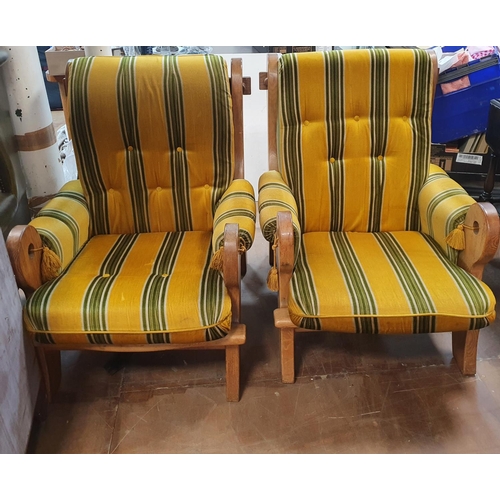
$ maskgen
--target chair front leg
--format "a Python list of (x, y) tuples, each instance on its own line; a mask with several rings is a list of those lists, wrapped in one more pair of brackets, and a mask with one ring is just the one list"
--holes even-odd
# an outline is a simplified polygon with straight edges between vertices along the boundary
[(479, 330), (471, 330), (467, 331), (452, 332), (452, 347), (453, 355), (460, 370), (463, 375), (470, 376), (475, 375), (476, 373), (477, 350), (479, 334)]
[(280, 329), (281, 357), (281, 361), (282, 383), (294, 383), (295, 379), (295, 370), (294, 345), (295, 329), (293, 324), (290, 320), (288, 314), (289, 285), (293, 270), (294, 258), (294, 236), (291, 213), (289, 212), (278, 212), (277, 217), (277, 262), (279, 286), (279, 305), (281, 312), (286, 312), (285, 327), (275, 314), (275, 326)]
[(240, 382), (240, 345), (231, 345), (225, 347), (226, 365), (226, 396), (228, 402), (239, 402)]
[(295, 381), (295, 371), (294, 348), (295, 328), (282, 328), (280, 332), (281, 366), (282, 380), (283, 383), (288, 383), (293, 384)]

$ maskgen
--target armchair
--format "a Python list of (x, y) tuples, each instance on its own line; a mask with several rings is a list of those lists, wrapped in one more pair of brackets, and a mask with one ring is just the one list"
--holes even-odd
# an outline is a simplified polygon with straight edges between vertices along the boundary
[(477, 203), (439, 167), (430, 164), (431, 116), (437, 68), (434, 56), (424, 50), (402, 49), (369, 49), (269, 56), (267, 79), (269, 119), (269, 170), (259, 180), (259, 213), (261, 229), (275, 253), (269, 281), (271, 289), (278, 291), (278, 306), (274, 314), (275, 326), (280, 330), (282, 381), (293, 384), (295, 377), (294, 340), (296, 332), (321, 330), (347, 333), (408, 334), (452, 331), (453, 354), (463, 375), (475, 374), (478, 331), (495, 319), (495, 296), (481, 280), (484, 265), (495, 255), (499, 236), (499, 217), (490, 203)]
[[(27, 226), (15, 226), (8, 238), (8, 250), (18, 283), (28, 296), (24, 311), (24, 324), (35, 344), (49, 401), (58, 389), (61, 349), (109, 351), (152, 351), (174, 349), (225, 349), (227, 400), (239, 401), (239, 348), (245, 341), (246, 329), (240, 318), (240, 291), (241, 261), (253, 242), (255, 226), (255, 200), (252, 185), (244, 179), (241, 58), (232, 60), (230, 78), (223, 58), (215, 55), (197, 56), (82, 57), (68, 63), (66, 78), (69, 125), (80, 179), (67, 183)], [(217, 253), (217, 263), (211, 262)]]

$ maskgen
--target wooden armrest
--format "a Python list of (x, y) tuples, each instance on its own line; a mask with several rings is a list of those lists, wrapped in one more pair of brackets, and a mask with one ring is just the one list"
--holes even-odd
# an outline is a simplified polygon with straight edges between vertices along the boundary
[(35, 291), (42, 283), (41, 269), (42, 253), (42, 242), (38, 233), (34, 227), (27, 225), (16, 225), (10, 232), (6, 241), (6, 245), (10, 260), (16, 279), (18, 286), (28, 295)]
[(241, 267), (239, 255), (239, 224), (229, 223), (225, 225), (224, 236), (223, 269), (223, 279), (231, 299), (232, 311), (232, 321), (235, 323), (240, 323), (241, 299), (240, 285), (241, 281)]
[(277, 232), (278, 244), (276, 256), (277, 259), (276, 266), (278, 270), (279, 288), (279, 308), (288, 307), (289, 285), (293, 270), (294, 264), (294, 236), (291, 211), (283, 211), (277, 213)]
[(482, 279), (483, 271), (485, 266), (494, 256), (498, 248), (500, 225), (499, 216), (496, 209), (491, 203), (485, 202), (472, 204), (467, 213), (464, 224), (465, 228), (465, 249), (458, 254), (458, 265), (476, 277)]

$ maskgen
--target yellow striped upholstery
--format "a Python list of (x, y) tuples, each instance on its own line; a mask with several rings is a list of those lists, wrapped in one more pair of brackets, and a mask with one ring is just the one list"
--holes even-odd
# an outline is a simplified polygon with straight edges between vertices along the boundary
[(461, 331), (482, 328), (495, 318), (495, 297), (488, 287), (446, 258), (439, 247), (430, 237), (414, 231), (359, 233), (350, 232), (316, 232), (303, 235), (301, 249), (290, 287), (290, 298), (289, 309), (292, 321), (299, 327), (350, 333), (422, 333), (446, 331)]
[(301, 232), (296, 201), (290, 189), (278, 171), (270, 171), (263, 174), (259, 180), (259, 196), (258, 200), (259, 208), (259, 217), (260, 225), (264, 238), (269, 242), (273, 243), (276, 230), (276, 217), (278, 212), (283, 211), (290, 211), (292, 215), (292, 223), (294, 228), (295, 240), (297, 246), (299, 244)]
[(432, 63), (428, 52), (412, 49), (396, 50), (376, 49), (282, 55), (278, 64), (278, 111), (277, 138), (278, 172), (264, 173), (259, 184), (260, 224), (265, 237), (271, 242), (276, 226), (276, 212), (290, 209), (300, 239), (290, 286), (288, 307), (291, 319), (298, 327), (346, 332), (393, 333), (412, 333), (477, 329), (488, 325), (495, 317), (495, 297), (487, 286), (457, 266), (457, 252), (446, 244), (446, 236), (463, 221), (467, 210), (474, 200), (442, 170), (430, 164), (431, 118), (433, 92)]
[[(193, 55), (188, 57), (163, 56), (131, 57), (102, 57), (78, 58), (70, 65), (68, 97), (70, 126), (80, 178), (88, 201), (91, 219), (91, 234), (122, 234), (161, 231), (211, 231), (216, 206), (233, 179), (234, 163), (231, 97), (225, 60), (220, 56)], [(196, 99), (184, 97), (196, 95)]]
[(254, 190), (251, 184), (247, 181), (243, 179), (236, 179), (231, 184), (222, 197), (216, 210), (214, 218), (213, 249), (215, 253), (223, 243), (224, 229), (226, 224), (231, 223), (235, 223), (239, 224), (239, 231), (240, 243), (248, 250), (251, 246), (253, 242), (255, 234), (255, 228), (256, 210)]
[(80, 249), (87, 242), (89, 227), (89, 215), (87, 203), (79, 180), (67, 182), (52, 200), (44, 206), (30, 223), (39, 233), (44, 244), (57, 254), (61, 261), (63, 270), (71, 262)]
[(240, 240), (247, 250), (252, 245), (255, 227), (255, 199), (252, 186), (243, 179), (234, 180), (234, 156), (232, 103), (226, 64), (221, 55), (195, 56), (93, 57), (76, 59), (70, 64), (68, 83), (69, 123), (80, 180), (69, 183), (32, 223), (39, 231), (45, 243), (60, 256), (63, 262), (63, 272), (59, 277), (43, 285), (28, 299), (25, 309), (25, 325), (39, 343), (77, 344), (88, 343), (120, 344), (183, 343), (207, 341), (223, 337), (230, 331), (232, 317), (231, 302), (221, 274), (209, 267), (213, 253), (223, 242), (224, 226), (229, 222), (239, 224)]
[(90, 343), (114, 343), (114, 335), (118, 334), (117, 341), (127, 341), (127, 335), (131, 334), (133, 339), (142, 338), (146, 343), (165, 342), (198, 342), (226, 336), (231, 324), (231, 303), (219, 272), (210, 269), (211, 247), (211, 232), (189, 231), (189, 232), (112, 235), (100, 235), (93, 237), (71, 264), (58, 278), (43, 285), (32, 295), (25, 308), (25, 321), (28, 331), (36, 333), (37, 342), (58, 343), (70, 340), (77, 343), (83, 337)]
[(432, 102), (431, 67), (430, 56), (426, 51), (376, 49), (292, 54), (284, 54), (279, 61), (278, 167), (297, 202), (300, 223), (303, 231), (381, 231), (418, 230), (420, 224), (417, 204), (418, 194), (427, 176), (430, 156), (430, 126)]
[(456, 263), (459, 252), (446, 244), (446, 236), (460, 224), (464, 222), (466, 213), (469, 208), (476, 201), (440, 167), (431, 164), (430, 173), (419, 194), (419, 209), (421, 220), (421, 231), (429, 235), (436, 241), (451, 260)]

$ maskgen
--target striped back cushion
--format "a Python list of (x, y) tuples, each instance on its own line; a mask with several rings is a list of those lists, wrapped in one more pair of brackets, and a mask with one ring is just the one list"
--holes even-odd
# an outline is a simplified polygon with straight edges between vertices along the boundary
[(431, 134), (430, 130), (433, 93), (432, 65), (430, 56), (426, 51), (407, 49), (372, 49), (293, 54), (282, 55), (279, 62), (279, 81), (278, 168), (296, 197), (302, 231), (376, 231), (419, 230), (419, 220), (417, 204), (419, 191), (427, 176), (429, 166)]
[(218, 201), (231, 182), (234, 168), (233, 154), (232, 104), (226, 64), (221, 56), (212, 55), (186, 56), (92, 57), (75, 59), (70, 66), (68, 96), (70, 128), (80, 177), (89, 206), (91, 222), (91, 235), (199, 230), (208, 231), (212, 229), (213, 216)]

